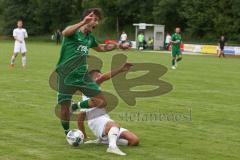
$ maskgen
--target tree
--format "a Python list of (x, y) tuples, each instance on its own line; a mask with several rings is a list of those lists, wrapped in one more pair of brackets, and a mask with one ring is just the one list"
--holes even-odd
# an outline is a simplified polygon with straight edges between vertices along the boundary
[(61, 0), (4, 0), (3, 4), (4, 8), (3, 12), (5, 24), (4, 27), (4, 33), (10, 35), (18, 19), (22, 19), (24, 21), (24, 25), (28, 30), (29, 34), (37, 35), (41, 34), (50, 33), (57, 29), (62, 29), (66, 27), (71, 21), (76, 20), (80, 20), (80, 16), (82, 0), (69, 0), (65, 1)]
[(157, 0), (154, 2), (155, 4), (153, 8), (153, 16), (156, 24), (164, 24), (166, 28), (166, 30), (170, 32), (173, 31), (174, 28), (178, 26), (178, 27), (185, 28), (185, 18), (181, 13), (184, 9), (181, 2), (183, 1), (181, 0)]

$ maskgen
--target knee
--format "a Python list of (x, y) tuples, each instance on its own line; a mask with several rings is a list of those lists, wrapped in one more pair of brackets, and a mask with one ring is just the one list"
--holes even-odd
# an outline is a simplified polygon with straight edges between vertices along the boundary
[(129, 147), (130, 146), (138, 146), (139, 144), (139, 138), (136, 136), (133, 137), (128, 140)]
[(114, 122), (108, 122), (105, 127), (105, 130), (104, 131), (106, 135), (108, 134), (111, 129), (111, 128), (115, 127), (120, 128), (120, 125)]
[(61, 116), (64, 117), (68, 116), (70, 114), (69, 109), (70, 103), (68, 102), (64, 103), (62, 103), (61, 106)]
[(95, 106), (100, 107), (98, 108), (103, 108), (107, 106), (107, 102), (104, 98), (100, 98), (102, 99), (94, 100)]
[(22, 53), (22, 57), (25, 57), (26, 55), (26, 53)]

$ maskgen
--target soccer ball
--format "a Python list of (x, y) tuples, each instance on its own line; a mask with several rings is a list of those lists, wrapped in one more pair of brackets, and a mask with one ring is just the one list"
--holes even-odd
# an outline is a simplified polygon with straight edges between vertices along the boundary
[(74, 130), (70, 130), (67, 135), (66, 138), (69, 144), (76, 147), (80, 145), (81, 144), (83, 144), (84, 140), (84, 134), (82, 133), (83, 132), (77, 129), (72, 129)]

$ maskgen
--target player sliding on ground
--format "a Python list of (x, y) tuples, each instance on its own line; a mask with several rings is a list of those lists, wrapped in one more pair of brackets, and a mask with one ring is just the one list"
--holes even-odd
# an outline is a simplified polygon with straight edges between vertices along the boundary
[(178, 62), (182, 60), (182, 55), (180, 46), (182, 41), (182, 38), (180, 33), (181, 31), (179, 27), (177, 27), (174, 34), (173, 33), (171, 41), (172, 45), (172, 69), (176, 69), (177, 65)]
[[(133, 133), (129, 131), (126, 129), (120, 127), (120, 125), (115, 122), (111, 119), (107, 113), (105, 108), (93, 108), (89, 109), (81, 109), (82, 112), (79, 114), (78, 119), (78, 125), (79, 129), (83, 132), (84, 136), (87, 137), (85, 130), (84, 124), (84, 120), (86, 120), (88, 124), (89, 127), (94, 134), (97, 138), (97, 140), (90, 140), (85, 143), (107, 144), (109, 145), (107, 152), (116, 154), (121, 155), (127, 155), (121, 151), (117, 146), (118, 145), (123, 145), (128, 146), (126, 145), (135, 146), (139, 144), (139, 142), (138, 137)], [(112, 77), (118, 74), (123, 72), (127, 72), (132, 66), (132, 64), (128, 63), (126, 63), (122, 65), (122, 66), (107, 73), (103, 74), (98, 70), (93, 70), (89, 72), (90, 76), (95, 80), (97, 84), (101, 85), (104, 82), (108, 80)], [(74, 110), (78, 109), (80, 104), (76, 103), (72, 105), (73, 110)], [(89, 98), (83, 95), (83, 100), (85, 100)]]
[(63, 37), (64, 36), (61, 50), (61, 54), (57, 66), (56, 71), (58, 74), (58, 103), (61, 107), (61, 123), (63, 127), (66, 135), (69, 130), (69, 123), (70, 117), (69, 108), (71, 104), (71, 100), (74, 93), (79, 90), (85, 95), (92, 98), (81, 102), (80, 105), (83, 108), (100, 107), (106, 107), (107, 103), (98, 85), (89, 77), (88, 72), (86, 59), (88, 54), (89, 48), (92, 48), (97, 51), (102, 52), (111, 51), (115, 49), (116, 45), (111, 44), (107, 45), (97, 43), (94, 36), (93, 37), (92, 30), (95, 28), (102, 17), (102, 14), (100, 9), (95, 8), (86, 10), (83, 14), (83, 19), (78, 23), (70, 26), (65, 29), (62, 33)]

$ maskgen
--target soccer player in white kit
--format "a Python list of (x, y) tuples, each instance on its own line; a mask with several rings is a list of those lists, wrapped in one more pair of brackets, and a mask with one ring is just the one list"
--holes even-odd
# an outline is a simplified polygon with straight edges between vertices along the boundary
[(12, 54), (10, 65), (12, 67), (14, 67), (14, 63), (16, 58), (19, 52), (20, 53), (22, 54), (22, 66), (25, 67), (26, 65), (26, 53), (27, 51), (25, 41), (24, 39), (28, 37), (28, 35), (26, 29), (22, 28), (23, 26), (23, 22), (22, 20), (18, 20), (17, 23), (17, 29), (16, 27), (13, 31), (13, 36), (15, 40), (14, 49), (13, 56)]
[[(86, 137), (85, 129), (84, 124), (84, 120), (86, 120), (90, 129), (94, 134), (97, 138), (97, 140), (92, 141), (92, 140), (85, 142), (88, 143), (94, 143), (98, 144), (100, 143), (109, 145), (107, 152), (116, 154), (121, 155), (127, 155), (121, 151), (116, 145), (135, 146), (139, 144), (139, 140), (137, 136), (133, 133), (124, 128), (121, 128), (119, 124), (113, 121), (107, 113), (105, 109), (106, 108), (91, 108), (89, 109), (81, 109), (82, 112), (79, 114), (78, 119), (78, 126), (85, 136)], [(125, 63), (120, 67), (107, 73), (103, 74), (98, 70), (93, 70), (89, 72), (89, 73), (96, 82), (99, 85), (108, 80), (112, 77), (120, 73), (128, 71), (132, 66), (132, 64), (130, 63)], [(76, 107), (76, 105), (80, 106), (78, 101), (78, 105), (76, 103), (72, 105), (72, 109), (75, 110), (79, 107)], [(83, 96), (83, 100), (86, 100), (88, 97)], [(73, 109), (74, 105), (76, 109)]]

